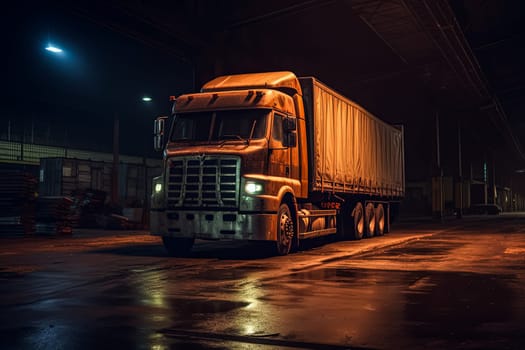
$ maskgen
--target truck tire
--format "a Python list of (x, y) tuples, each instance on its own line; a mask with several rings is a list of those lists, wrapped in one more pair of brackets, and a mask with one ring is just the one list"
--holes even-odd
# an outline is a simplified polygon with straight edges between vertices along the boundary
[(365, 231), (364, 233), (365, 237), (370, 238), (374, 236), (375, 232), (376, 223), (375, 216), (375, 211), (374, 204), (372, 203), (368, 203), (365, 208)]
[(363, 206), (361, 202), (357, 202), (352, 212), (353, 224), (353, 228), (354, 228), (351, 239), (355, 240), (359, 240), (363, 238), (365, 228), (364, 215), (364, 211)]
[(163, 235), (162, 239), (164, 246), (168, 253), (168, 255), (176, 257), (181, 257), (188, 256), (193, 246), (194, 242), (194, 238), (184, 238), (164, 236)]
[(375, 211), (375, 218), (376, 222), (375, 229), (375, 234), (376, 236), (380, 236), (384, 235), (385, 231), (385, 216), (383, 204), (379, 203), (376, 208)]
[(294, 223), (289, 207), (285, 202), (279, 208), (277, 215), (277, 230), (276, 253), (279, 255), (287, 255), (290, 251), (295, 232)]

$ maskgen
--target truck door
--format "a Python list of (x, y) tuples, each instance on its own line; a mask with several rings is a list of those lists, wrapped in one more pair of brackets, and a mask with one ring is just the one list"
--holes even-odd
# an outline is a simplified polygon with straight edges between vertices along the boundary
[(291, 165), (291, 152), (289, 147), (285, 147), (284, 139), (285, 135), (283, 127), (283, 120), (285, 116), (279, 113), (275, 112), (273, 116), (273, 120), (270, 141), (269, 158), (268, 165), (269, 163), (268, 175), (282, 177), (294, 177), (293, 171)]

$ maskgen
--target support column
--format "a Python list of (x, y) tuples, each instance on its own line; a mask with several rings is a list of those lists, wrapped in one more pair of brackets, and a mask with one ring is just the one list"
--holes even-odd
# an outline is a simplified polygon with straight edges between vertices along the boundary
[(489, 169), (490, 169), (489, 174), (489, 179), (488, 190), (489, 194), (488, 198), (489, 200), (489, 204), (496, 204), (497, 196), (496, 188), (495, 169), (496, 168), (495, 159), (494, 155), (492, 153), (491, 161), (488, 163), (490, 164)]
[(112, 176), (111, 199), (112, 203), (118, 203), (119, 199), (119, 118), (117, 113), (115, 113), (114, 118), (113, 143), (113, 161)]
[(432, 182), (432, 205), (433, 217), (436, 219), (443, 220), (443, 212), (444, 208), (443, 204), (444, 200), (443, 195), (443, 171), (441, 165), (440, 148), (440, 144), (439, 115), (436, 111), (435, 121), (436, 139), (436, 170), (437, 176), (433, 177)]
[(456, 215), (458, 219), (462, 219), (463, 203), (463, 186), (462, 163), (462, 159), (461, 136), (461, 124), (458, 119), (457, 135), (458, 147), (458, 182), (456, 187), (457, 201)]

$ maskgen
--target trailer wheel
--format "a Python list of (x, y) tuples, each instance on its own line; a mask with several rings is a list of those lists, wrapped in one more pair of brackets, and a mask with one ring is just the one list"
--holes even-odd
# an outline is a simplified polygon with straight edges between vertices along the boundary
[(354, 230), (352, 239), (356, 240), (360, 240), (363, 236), (365, 228), (364, 215), (363, 205), (359, 202), (357, 202), (352, 212)]
[(188, 256), (193, 246), (194, 242), (194, 238), (185, 238), (175, 237), (163, 236), (162, 239), (165, 248), (170, 256), (179, 257)]
[(374, 236), (375, 232), (376, 223), (375, 216), (375, 211), (373, 203), (368, 203), (365, 208), (365, 237), (370, 238)]
[(385, 231), (385, 216), (383, 204), (379, 203), (375, 211), (375, 219), (376, 223), (375, 228), (375, 234), (376, 236), (380, 236), (384, 235)]
[(283, 203), (279, 208), (277, 219), (277, 232), (276, 251), (278, 255), (287, 255), (290, 251), (292, 243), (293, 238), (295, 233), (294, 223), (291, 214), (290, 210), (287, 204)]

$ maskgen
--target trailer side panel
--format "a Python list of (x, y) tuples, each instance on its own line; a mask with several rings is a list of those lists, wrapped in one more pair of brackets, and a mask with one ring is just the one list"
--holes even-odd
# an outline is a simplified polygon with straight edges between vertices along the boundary
[(306, 109), (307, 127), (310, 135), (308, 147), (309, 155), (310, 191), (327, 191), (339, 193), (361, 193), (375, 196), (388, 197), (402, 197), (404, 194), (403, 131), (380, 120), (355, 103), (344, 97), (313, 78), (300, 78)]

